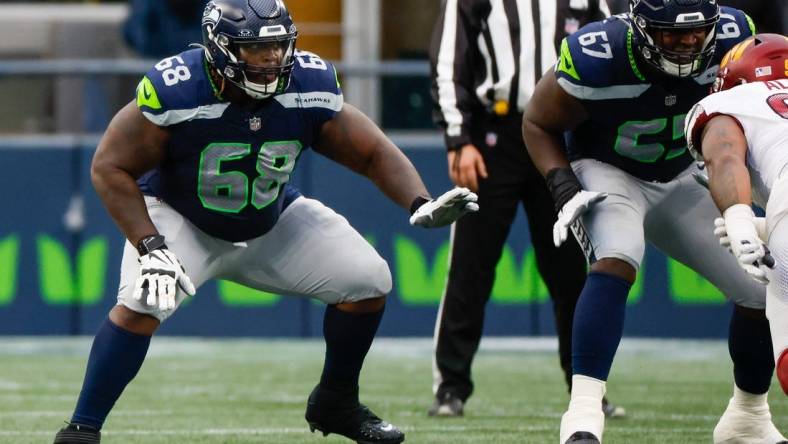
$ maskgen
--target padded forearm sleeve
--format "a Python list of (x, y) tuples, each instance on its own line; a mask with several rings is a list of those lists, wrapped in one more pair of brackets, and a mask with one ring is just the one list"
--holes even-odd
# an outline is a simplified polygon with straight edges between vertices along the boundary
[(549, 171), (546, 176), (546, 180), (547, 186), (554, 200), (556, 212), (560, 211), (563, 207), (574, 195), (582, 190), (582, 186), (570, 166), (564, 168), (555, 168)]

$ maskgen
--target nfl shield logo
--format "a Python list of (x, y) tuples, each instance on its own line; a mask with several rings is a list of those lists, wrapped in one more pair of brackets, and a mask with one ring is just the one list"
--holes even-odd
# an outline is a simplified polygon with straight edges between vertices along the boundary
[(259, 117), (253, 117), (249, 119), (249, 126), (251, 131), (258, 131), (261, 127), (261, 118)]
[(677, 97), (674, 95), (669, 95), (665, 97), (665, 106), (672, 106), (676, 104), (677, 102)]

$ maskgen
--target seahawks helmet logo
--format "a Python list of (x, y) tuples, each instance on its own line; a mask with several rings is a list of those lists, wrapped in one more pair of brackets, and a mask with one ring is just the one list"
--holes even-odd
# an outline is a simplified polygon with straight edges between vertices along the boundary
[(216, 25), (220, 21), (221, 17), (221, 9), (217, 8), (214, 2), (210, 2), (206, 7), (203, 14), (202, 25)]

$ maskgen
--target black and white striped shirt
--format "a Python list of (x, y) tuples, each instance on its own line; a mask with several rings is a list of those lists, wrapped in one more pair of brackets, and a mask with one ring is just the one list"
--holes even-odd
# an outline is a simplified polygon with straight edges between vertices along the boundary
[(441, 12), (432, 37), (430, 53), (433, 84), (432, 93), (435, 106), (434, 121), (445, 131), (446, 145), (451, 150), (471, 142), (468, 130), (475, 113), (490, 112), (500, 115), (522, 113), (543, 71), (556, 63), (556, 44), (566, 35), (589, 21), (601, 19), (609, 14), (606, 2), (597, 0), (443, 0)]

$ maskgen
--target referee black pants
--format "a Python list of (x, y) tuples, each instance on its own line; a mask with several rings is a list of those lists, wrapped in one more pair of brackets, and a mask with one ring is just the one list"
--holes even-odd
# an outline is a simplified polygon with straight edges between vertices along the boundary
[(553, 246), (552, 227), (556, 219), (553, 201), (543, 179), (529, 158), (521, 136), (521, 116), (510, 116), (503, 118), (488, 118), (471, 131), (472, 142), (483, 154), (489, 177), (481, 181), (478, 193), (480, 211), (466, 215), (457, 221), (452, 229), (451, 252), (447, 286), (441, 302), (435, 329), (435, 378), (436, 396), (442, 400), (447, 392), (465, 401), (473, 391), (471, 365), (482, 335), (485, 307), (495, 280), (495, 270), (517, 209), (518, 204), (522, 204), (526, 213), (538, 268), (552, 299), (559, 344), (560, 363), (568, 384), (571, 383), (571, 333), (575, 305), (585, 282), (586, 270), (585, 258), (576, 242), (570, 240), (557, 249)]

